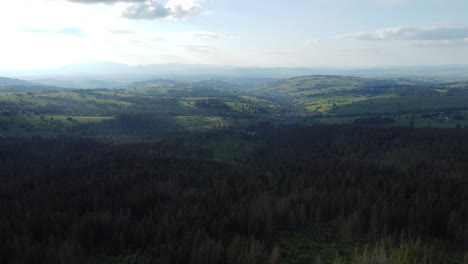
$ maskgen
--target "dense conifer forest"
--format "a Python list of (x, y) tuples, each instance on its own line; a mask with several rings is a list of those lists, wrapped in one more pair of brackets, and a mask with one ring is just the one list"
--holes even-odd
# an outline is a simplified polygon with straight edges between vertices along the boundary
[[(132, 133), (142, 133), (138, 139), (117, 142), (81, 136), (35, 137), (0, 137), (0, 263), (248, 263), (415, 263), (468, 263), (468, 136), (466, 129), (411, 128), (350, 125), (276, 126), (264, 123), (246, 128), (224, 128), (202, 131), (162, 132), (153, 137), (145, 137), (153, 127), (138, 126), (142, 118), (135, 117)], [(117, 121), (103, 125), (95, 124), (99, 129), (113, 131), (120, 129)], [(81, 131), (92, 131), (86, 125)]]

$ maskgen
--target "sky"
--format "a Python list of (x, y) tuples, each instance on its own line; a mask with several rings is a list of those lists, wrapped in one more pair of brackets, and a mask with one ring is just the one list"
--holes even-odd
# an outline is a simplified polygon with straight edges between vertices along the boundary
[(2, 0), (0, 4), (0, 69), (19, 69), (48, 68), (94, 61), (106, 61), (134, 65), (176, 63), (274, 67), (359, 67), (425, 65), (468, 64), (468, 1), (464, 0), (222, 0)]

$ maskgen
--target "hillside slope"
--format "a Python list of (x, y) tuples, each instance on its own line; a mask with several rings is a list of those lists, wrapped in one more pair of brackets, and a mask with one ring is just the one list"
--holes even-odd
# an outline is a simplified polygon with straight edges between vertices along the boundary
[(11, 85), (29, 85), (32, 84), (26, 81), (17, 79), (2, 77), (0, 77), (0, 86)]

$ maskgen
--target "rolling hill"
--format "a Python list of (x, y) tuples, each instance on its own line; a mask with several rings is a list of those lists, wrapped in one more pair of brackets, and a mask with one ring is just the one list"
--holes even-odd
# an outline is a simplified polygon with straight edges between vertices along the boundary
[(10, 93), (19, 92), (38, 92), (48, 90), (59, 90), (63, 89), (55, 86), (47, 85), (46, 85), (30, 82), (18, 79), (0, 77), (0, 92), (6, 93), (7, 92), (12, 92)]
[(167, 116), (180, 126), (186, 128), (202, 128), (235, 125), (249, 125), (265, 121), (277, 124), (302, 123), (326, 123), (331, 124), (356, 122), (363, 124), (380, 120), (392, 121), (385, 125), (416, 126), (439, 126), (443, 127), (468, 126), (468, 90), (465, 82), (454, 82), (443, 84), (422, 80), (411, 80), (402, 78), (388, 79), (374, 79), (350, 76), (321, 75), (298, 77), (265, 83), (254, 87), (212, 79), (192, 82), (167, 79), (153, 79), (131, 83), (118, 89), (63, 89), (51, 86), (44, 86), (13, 79), (2, 79), (7, 85), (0, 86), (0, 121), (11, 130), (1, 132), (5, 134), (17, 134), (22, 131), (27, 136), (39, 131), (46, 135), (52, 131), (63, 131), (80, 123), (117, 117), (127, 113), (158, 114)]
[(307, 96), (317, 96), (342, 92), (350, 92), (348, 91), (359, 92), (374, 93), (386, 91), (393, 88), (398, 88), (410, 86), (415, 86), (427, 84), (427, 82), (400, 78), (394, 79), (371, 79), (359, 77), (330, 75), (313, 75), (311, 76), (304, 76), (281, 80), (274, 82), (258, 86), (251, 90), (253, 92), (267, 94), (286, 94), (294, 97)]
[(0, 77), (0, 88), (1, 86), (14, 85), (30, 85), (32, 84), (28, 82), (23, 80), (16, 79), (10, 78)]

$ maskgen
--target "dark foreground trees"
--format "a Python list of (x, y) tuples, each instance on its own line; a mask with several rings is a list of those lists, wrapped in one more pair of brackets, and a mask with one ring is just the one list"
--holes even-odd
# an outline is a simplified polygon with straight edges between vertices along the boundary
[[(285, 232), (312, 232), (330, 241), (362, 241), (353, 256), (341, 256), (339, 251), (335, 257), (317, 256), (321, 263), (348, 263), (442, 263), (447, 259), (463, 261), (468, 239), (468, 136), (465, 130), (447, 130), (336, 126), (272, 128), (266, 126), (251, 133), (232, 131), (220, 131), (205, 133), (180, 133), (142, 142), (109, 145), (88, 139), (72, 138), (0, 138), (0, 263), (276, 263), (288, 261), (278, 245), (278, 238)], [(240, 140), (251, 142), (255, 147), (249, 155), (228, 160), (213, 160), (213, 151), (220, 142)]]

